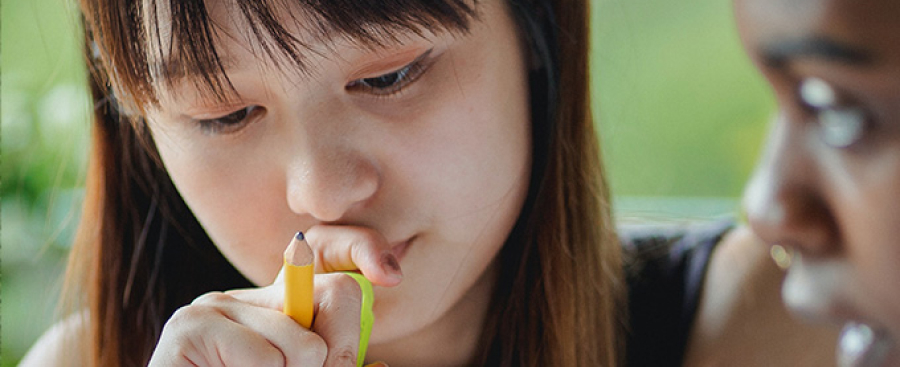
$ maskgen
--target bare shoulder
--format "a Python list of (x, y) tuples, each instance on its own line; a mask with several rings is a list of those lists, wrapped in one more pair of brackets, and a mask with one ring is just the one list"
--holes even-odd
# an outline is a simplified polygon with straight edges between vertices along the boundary
[(86, 313), (73, 315), (56, 324), (43, 334), (31, 348), (21, 362), (19, 367), (44, 366), (83, 366), (82, 361), (87, 347), (83, 343), (87, 339), (83, 337), (89, 324)]
[(761, 244), (747, 228), (739, 227), (724, 238), (711, 257), (698, 312), (692, 330), (685, 361), (686, 366), (834, 366), (834, 353), (838, 332), (836, 328), (807, 325), (792, 317), (782, 303), (780, 288), (785, 274), (769, 258), (768, 247)]

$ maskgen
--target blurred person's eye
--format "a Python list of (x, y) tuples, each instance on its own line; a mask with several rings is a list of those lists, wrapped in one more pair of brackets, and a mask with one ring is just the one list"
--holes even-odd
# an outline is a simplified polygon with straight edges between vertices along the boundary
[(248, 124), (255, 120), (266, 111), (263, 107), (256, 105), (251, 105), (218, 117), (206, 119), (194, 119), (204, 133), (211, 134), (227, 134), (236, 132), (240, 130)]
[(815, 117), (821, 138), (827, 145), (837, 148), (846, 148), (861, 140), (869, 126), (867, 113), (861, 107), (842, 105), (833, 87), (824, 80), (817, 78), (807, 78), (800, 83), (799, 92), (800, 99)]
[(429, 65), (427, 59), (431, 52), (430, 50), (424, 53), (408, 64), (397, 70), (391, 72), (368, 78), (362, 78), (354, 80), (347, 84), (345, 88), (349, 91), (367, 93), (380, 96), (386, 96), (398, 93), (404, 88), (417, 80), (427, 69)]

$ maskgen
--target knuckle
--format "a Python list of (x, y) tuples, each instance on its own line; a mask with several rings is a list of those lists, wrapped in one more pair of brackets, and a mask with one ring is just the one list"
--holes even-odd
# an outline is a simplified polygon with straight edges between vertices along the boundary
[(312, 340), (316, 340), (314, 341), (315, 347), (309, 349), (311, 355), (308, 357), (312, 360), (316, 361), (316, 364), (324, 364), (327, 357), (327, 351), (328, 351), (326, 342), (320, 338), (316, 338)]
[(262, 355), (255, 357), (254, 365), (260, 367), (283, 367), (287, 365), (287, 362), (284, 355), (281, 353), (272, 352), (274, 353), (265, 353)]
[(371, 244), (376, 244), (381, 242), (381, 236), (377, 233), (373, 231), (369, 230), (358, 231), (358, 236), (355, 241), (354, 245), (363, 246)]
[(328, 354), (328, 349), (327, 344), (323, 338), (317, 334), (309, 332), (310, 333), (305, 333), (297, 339), (298, 345), (303, 345), (303, 356), (299, 359), (306, 362), (310, 365), (322, 365), (324, 364)]
[(192, 301), (191, 305), (208, 305), (219, 304), (233, 300), (233, 297), (229, 295), (222, 292), (210, 292), (202, 295), (198, 297)]
[(343, 298), (352, 296), (354, 298), (360, 298), (360, 287), (358, 282), (349, 275), (341, 273), (330, 277), (328, 281), (329, 285), (328, 290), (334, 296), (338, 296)]
[(327, 344), (325, 340), (319, 335), (315, 333), (311, 332), (307, 332), (298, 338), (298, 341), (309, 349), (313, 350), (317, 350), (323, 352), (327, 350)]
[(178, 350), (190, 345), (189, 341), (195, 336), (203, 333), (203, 331), (208, 325), (209, 318), (211, 315), (210, 310), (204, 307), (188, 305), (176, 310), (163, 326), (161, 340), (177, 341), (174, 344), (179, 346)]
[(315, 248), (317, 249), (313, 249), (314, 255), (314, 267), (318, 273), (318, 271), (322, 270), (320, 271), (329, 272), (333, 270), (329, 268), (329, 264), (324, 260), (326, 256), (324, 250), (319, 248)]
[(329, 366), (356, 366), (356, 353), (352, 348), (348, 347), (339, 348), (328, 350), (329, 358)]
[(186, 321), (191, 321), (196, 320), (201, 317), (205, 316), (207, 311), (202, 308), (195, 305), (188, 305), (179, 308), (173, 313), (169, 320), (167, 324), (180, 324)]

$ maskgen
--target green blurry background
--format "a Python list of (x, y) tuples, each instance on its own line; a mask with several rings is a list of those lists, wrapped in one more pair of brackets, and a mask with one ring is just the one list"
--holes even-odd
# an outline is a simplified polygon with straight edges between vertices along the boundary
[(87, 121), (89, 106), (78, 49), (76, 21), (66, 0), (3, 0), (0, 4), (0, 65), (2, 69), (0, 84), (0, 107), (2, 111), (0, 131), (0, 235), (0, 273), (0, 299), (1, 342), (0, 357), (3, 366), (14, 366), (30, 345), (53, 320), (64, 256), (70, 242), (79, 211), (79, 183), (83, 181), (86, 163)]
[[(615, 197), (615, 208), (621, 220), (655, 220), (706, 219), (735, 213), (742, 186), (752, 168), (773, 104), (761, 79), (756, 75), (740, 49), (733, 26), (729, 0), (594, 0), (593, 93), (607, 167)], [(0, 64), (2, 68), (2, 171), (0, 175), (0, 228), (2, 321), (2, 366), (13, 366), (45, 328), (55, 320), (55, 301), (61, 282), (60, 275), (79, 212), (80, 186), (84, 179), (89, 105), (79, 51), (79, 36), (69, 0), (2, 0), (0, 7)]]

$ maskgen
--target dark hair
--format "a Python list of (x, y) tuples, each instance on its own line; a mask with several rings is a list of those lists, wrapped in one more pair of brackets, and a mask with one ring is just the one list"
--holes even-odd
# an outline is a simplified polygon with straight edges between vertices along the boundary
[[(93, 142), (83, 219), (70, 260), (67, 293), (88, 308), (88, 365), (104, 366), (146, 365), (164, 324), (174, 311), (205, 292), (252, 286), (219, 252), (182, 200), (160, 162), (154, 142), (140, 116), (146, 106), (156, 103), (155, 81), (170, 81), (191, 70), (198, 86), (223, 99), (231, 90), (216, 51), (212, 28), (203, 0), (140, 1), (136, 0), (81, 0), (91, 72), (91, 90), (96, 103)], [(620, 252), (610, 216), (609, 199), (590, 111), (588, 84), (588, 3), (584, 1), (508, 0), (508, 4), (540, 65), (530, 74), (534, 160), (526, 206), (499, 256), (500, 274), (482, 337), (482, 350), (473, 364), (505, 366), (520, 365), (582, 366), (615, 365), (620, 355), (617, 334), (621, 321), (622, 283)], [(478, 15), (478, 4), (461, 0), (300, 1), (304, 19), (314, 19), (315, 34), (325, 37), (338, 33), (366, 45), (389, 41), (396, 31), (440, 31), (465, 32)], [(290, 63), (303, 69), (303, 44), (284, 29), (273, 10), (289, 1), (235, 1), (271, 60)], [(144, 31), (158, 25), (163, 13), (171, 23), (173, 37), (165, 45), (159, 33)], [(148, 52), (165, 46), (175, 62), (158, 68), (161, 55)]]

